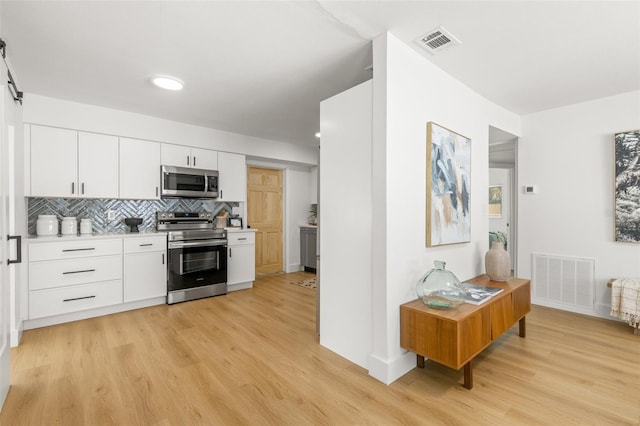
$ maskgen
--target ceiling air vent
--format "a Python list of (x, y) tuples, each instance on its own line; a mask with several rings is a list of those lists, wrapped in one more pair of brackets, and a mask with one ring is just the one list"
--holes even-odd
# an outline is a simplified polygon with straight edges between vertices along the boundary
[(432, 54), (438, 53), (455, 45), (461, 45), (460, 41), (443, 27), (440, 26), (435, 29), (419, 37), (416, 41)]

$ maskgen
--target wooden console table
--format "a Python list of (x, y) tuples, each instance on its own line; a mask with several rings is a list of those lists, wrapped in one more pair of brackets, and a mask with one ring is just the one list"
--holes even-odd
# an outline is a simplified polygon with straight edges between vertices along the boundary
[(476, 305), (465, 303), (452, 310), (441, 310), (429, 308), (418, 299), (400, 306), (400, 346), (417, 354), (417, 367), (424, 368), (424, 357), (456, 370), (464, 366), (464, 387), (470, 390), (473, 386), (471, 360), (519, 320), (519, 337), (525, 337), (526, 331), (525, 315), (531, 310), (530, 293), (530, 280), (515, 278), (511, 278), (504, 282), (490, 281), (489, 276), (484, 275), (465, 281), (487, 286), (503, 288), (505, 290), (481, 305)]

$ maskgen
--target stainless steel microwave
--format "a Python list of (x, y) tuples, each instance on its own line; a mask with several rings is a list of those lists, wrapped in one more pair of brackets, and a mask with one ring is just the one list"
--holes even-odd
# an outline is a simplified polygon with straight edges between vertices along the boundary
[(161, 195), (163, 198), (168, 197), (209, 198), (218, 198), (218, 171), (191, 168), (168, 166), (161, 166)]

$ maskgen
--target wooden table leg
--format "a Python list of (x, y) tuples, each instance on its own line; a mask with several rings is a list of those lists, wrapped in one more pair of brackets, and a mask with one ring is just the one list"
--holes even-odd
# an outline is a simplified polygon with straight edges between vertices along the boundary
[(473, 378), (472, 365), (470, 360), (468, 363), (464, 365), (464, 387), (469, 390), (473, 388)]
[(523, 338), (526, 337), (526, 317), (524, 317), (519, 320), (519, 336)]
[(424, 368), (425, 366), (425, 358), (422, 356), (417, 354), (417, 367), (420, 368)]

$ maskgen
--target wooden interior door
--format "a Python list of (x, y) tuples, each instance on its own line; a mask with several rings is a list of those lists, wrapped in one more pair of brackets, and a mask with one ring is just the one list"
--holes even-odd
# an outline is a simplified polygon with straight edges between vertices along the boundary
[(257, 230), (255, 238), (255, 248), (256, 276), (283, 272), (282, 240), (283, 218), (283, 175), (282, 170), (253, 167), (248, 167), (247, 192), (248, 225)]

